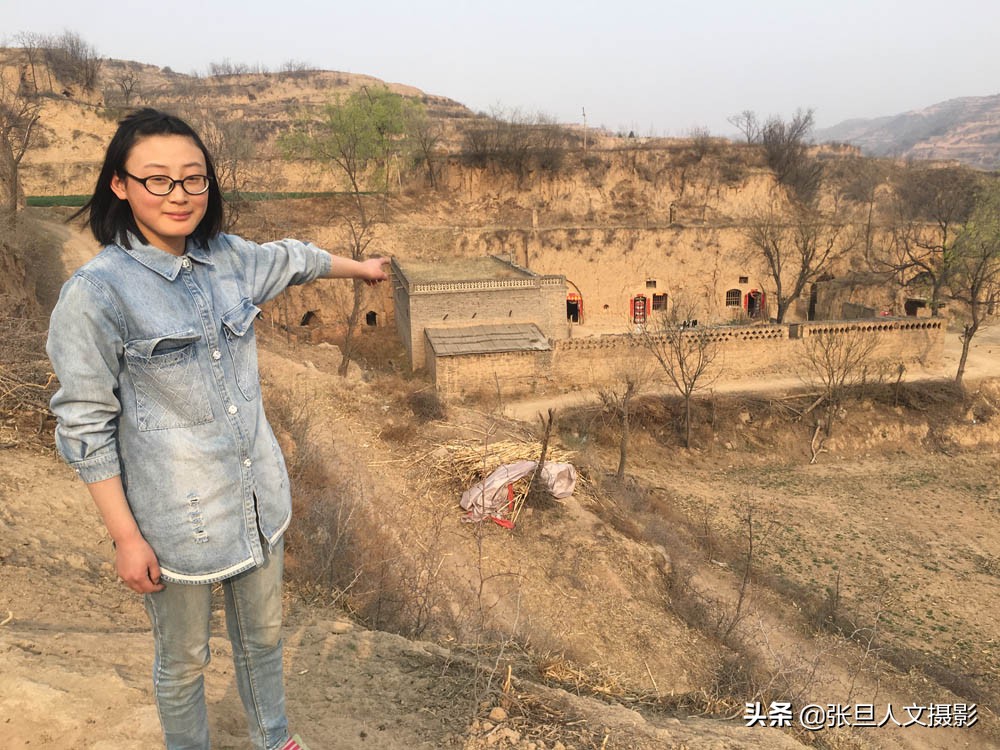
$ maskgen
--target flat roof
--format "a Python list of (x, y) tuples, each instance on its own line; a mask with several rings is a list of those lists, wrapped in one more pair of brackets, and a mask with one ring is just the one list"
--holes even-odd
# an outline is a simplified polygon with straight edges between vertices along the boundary
[(530, 323), (510, 324), (488, 324), (447, 328), (425, 329), (425, 334), (436, 356), (450, 356), (518, 351), (545, 351), (551, 349), (548, 340), (536, 325)]
[(443, 260), (408, 259), (404, 260), (396, 259), (396, 263), (411, 284), (429, 284), (445, 282), (478, 281), (520, 278), (533, 278), (532, 273), (491, 256), (481, 256), (472, 258), (450, 258)]

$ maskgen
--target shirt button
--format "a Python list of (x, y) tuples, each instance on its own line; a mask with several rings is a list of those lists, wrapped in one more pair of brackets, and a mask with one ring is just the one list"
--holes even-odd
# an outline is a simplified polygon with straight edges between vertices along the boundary
[(237, 413), (238, 409), (235, 405), (230, 405), (227, 410), (229, 414), (234, 415)]
[(248, 468), (252, 466), (252, 461), (248, 458), (244, 460), (243, 465)]
[(221, 352), (218, 350), (214, 350), (211, 355), (212, 359), (217, 361), (217, 360), (221, 359)]
[(183, 268), (186, 269), (190, 269), (191, 267), (191, 262), (189, 258), (185, 257), (184, 257), (181, 262)]

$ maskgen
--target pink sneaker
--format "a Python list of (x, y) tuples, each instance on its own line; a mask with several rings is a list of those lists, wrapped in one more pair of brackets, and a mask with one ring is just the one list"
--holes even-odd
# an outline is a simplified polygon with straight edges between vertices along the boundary
[(310, 750), (303, 742), (298, 735), (295, 735), (288, 740), (286, 744), (282, 746), (281, 750)]

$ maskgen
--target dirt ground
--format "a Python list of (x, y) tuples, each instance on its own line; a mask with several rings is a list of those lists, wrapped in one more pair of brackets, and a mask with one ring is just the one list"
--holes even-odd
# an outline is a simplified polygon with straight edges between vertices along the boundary
[[(824, 452), (810, 465), (807, 429), (780, 420), (785, 383), (729, 403), (739, 412), (730, 431), (687, 452), (650, 430), (636, 438), (629, 472), (639, 490), (624, 496), (603, 495), (593, 470), (575, 496), (553, 511), (529, 510), (514, 531), (463, 524), (457, 506), (459, 487), (441, 474), (450, 441), (532, 433), (528, 424), (547, 403), (509, 404), (506, 416), (455, 408), (446, 419), (412, 423), (404, 413), (406, 382), (335, 377), (337, 350), (327, 346), (297, 348), (272, 337), (261, 352), (262, 375), (270, 398), (309, 396), (313, 422), (310, 440), (328, 463), (347, 467), (380, 510), (392, 541), (429, 549), (427, 570), (442, 582), (438, 607), (455, 621), (455, 638), (411, 639), (360, 626), (357, 619), (291, 585), (286, 598), (286, 669), (290, 719), (312, 748), (597, 749), (714, 748), (999, 748), (996, 719), (1000, 624), (995, 604), (1000, 570), (1000, 538), (996, 531), (1000, 426), (1000, 328), (979, 334), (967, 376), (978, 406), (946, 422), (931, 399), (902, 408), (870, 400), (848, 406)], [(159, 730), (150, 685), (151, 642), (142, 603), (115, 580), (109, 541), (82, 484), (43, 443), (19, 440), (2, 426), (0, 474), (0, 748), (158, 748)], [(905, 728), (788, 734), (742, 724), (742, 706), (729, 705), (729, 719), (698, 717), (734, 650), (714, 636), (720, 629), (691, 613), (732, 616), (732, 633), (776, 678), (770, 693), (795, 702), (892, 705), (903, 720), (906, 705), (976, 703), (980, 722), (973, 728)], [(207, 685), (214, 748), (248, 748), (221, 617), (215, 619)], [(492, 621), (535, 649), (525, 668), (522, 658), (506, 691), (501, 659), (475, 661), (461, 638), (485, 601)], [(589, 443), (568, 423), (559, 439), (589, 467), (614, 467), (614, 445)], [(754, 528), (755, 578), (749, 589), (739, 584), (749, 528)], [(853, 645), (814, 625), (819, 621), (858, 628)], [(938, 377), (944, 383), (954, 372), (957, 337), (952, 333)], [(677, 710), (652, 710), (641, 700), (598, 700), (604, 695), (654, 697)], [(86, 249), (69, 241), (74, 266)]]
[[(115, 581), (110, 544), (83, 486), (49, 450), (39, 447), (6, 448), (0, 472), (3, 501), (0, 507), (0, 670), (0, 747), (62, 750), (158, 747), (159, 735), (149, 676), (152, 651), (141, 601)], [(292, 593), (287, 596), (286, 667), (290, 719), (313, 748), (476, 748), (492, 746), (529, 748), (598, 747), (590, 738), (599, 734), (609, 748), (688, 748), (797, 747), (793, 740), (764, 729), (751, 734), (734, 725), (717, 721), (665, 719), (653, 723), (633, 711), (575, 697), (565, 691), (527, 683), (511, 694), (518, 704), (529, 698), (560, 721), (489, 721), (490, 706), (473, 703), (474, 668), (461, 654), (436, 645), (359, 627), (338, 610), (306, 602)], [(242, 712), (235, 690), (220, 604), (213, 626), (212, 659), (206, 678), (214, 747), (247, 749)], [(338, 440), (354, 438), (362, 447), (371, 436), (358, 429), (360, 417), (349, 418), (346, 407), (374, 401), (368, 385), (337, 386), (343, 418), (331, 428)], [(264, 354), (265, 379), (320, 384), (330, 378), (310, 361), (303, 364)]]

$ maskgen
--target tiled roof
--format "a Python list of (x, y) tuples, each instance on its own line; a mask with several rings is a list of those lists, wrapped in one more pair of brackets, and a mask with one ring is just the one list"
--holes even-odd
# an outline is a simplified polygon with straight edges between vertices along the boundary
[(545, 351), (551, 348), (547, 339), (536, 325), (528, 323), (520, 324), (489, 324), (461, 327), (425, 329), (425, 334), (436, 356), (450, 356), (518, 351)]

